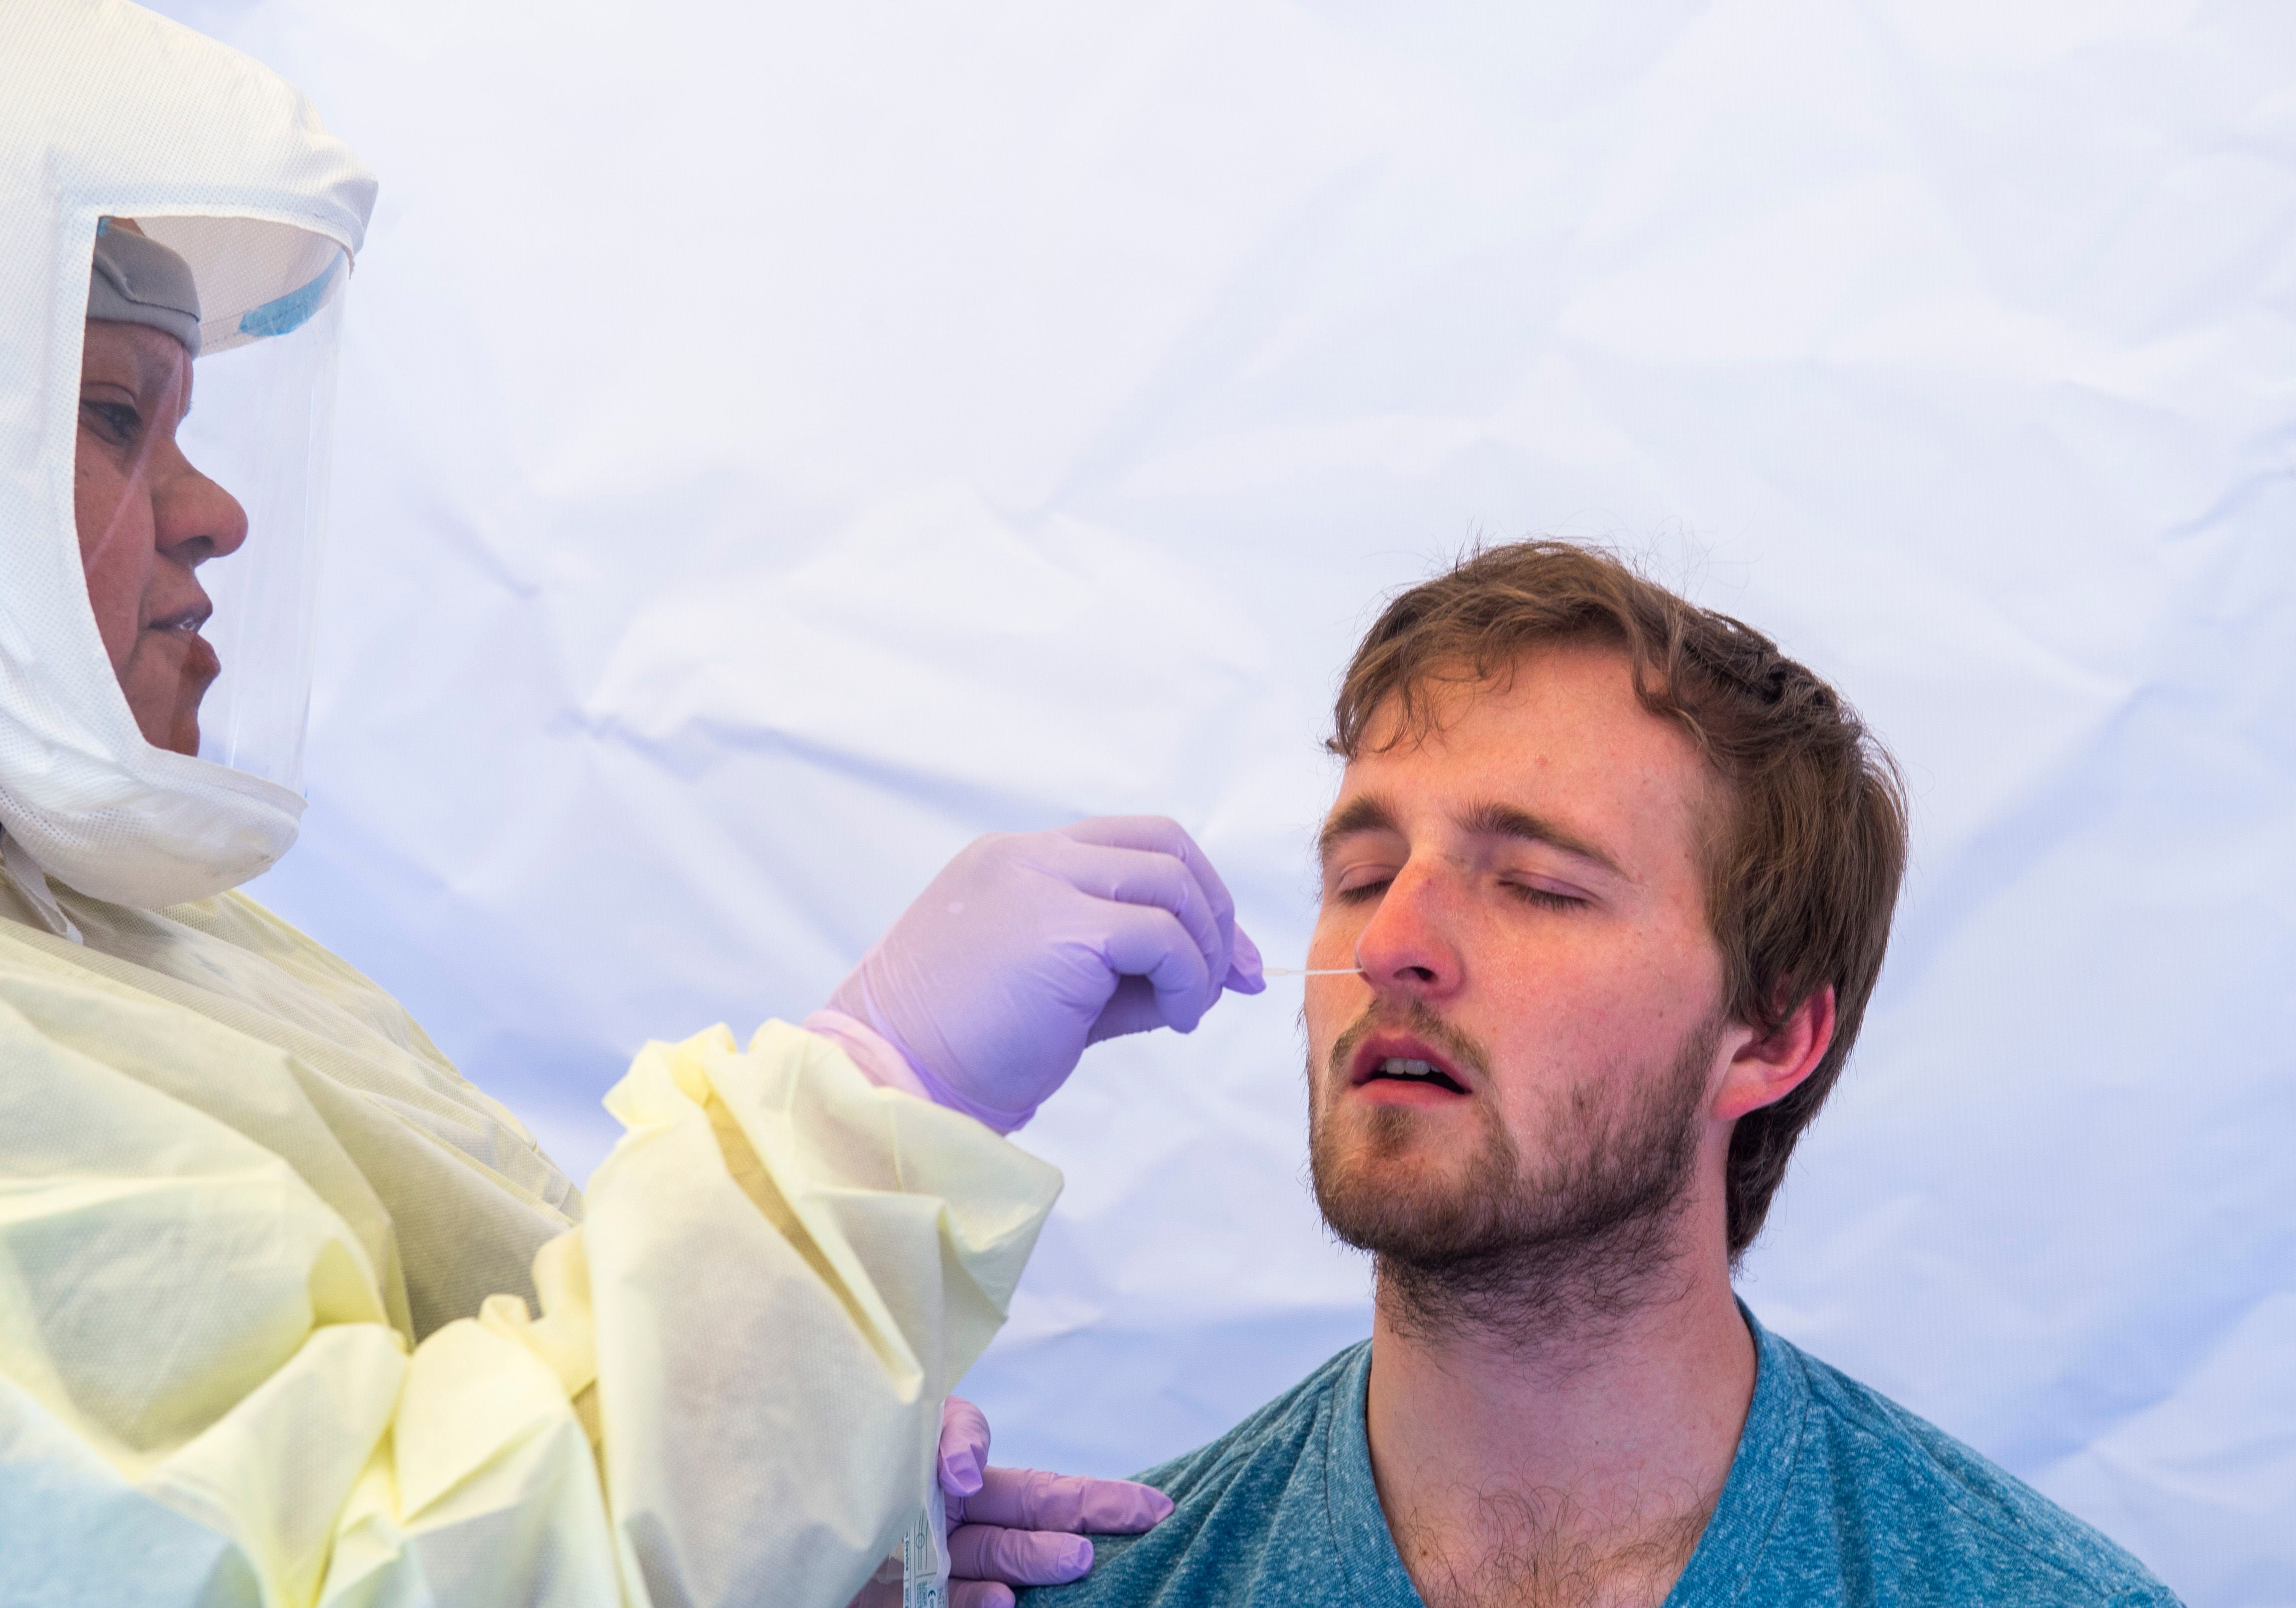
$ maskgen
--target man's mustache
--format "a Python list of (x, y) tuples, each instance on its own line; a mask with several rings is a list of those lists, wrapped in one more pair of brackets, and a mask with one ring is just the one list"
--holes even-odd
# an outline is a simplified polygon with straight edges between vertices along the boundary
[(1385, 1030), (1403, 1032), (1425, 1040), (1460, 1070), (1474, 1078), (1477, 1087), (1488, 1088), (1488, 1057), (1477, 1041), (1453, 1025), (1424, 1001), (1414, 997), (1401, 1000), (1376, 997), (1335, 1041), (1324, 1069), (1327, 1077), (1336, 1082), (1344, 1081), (1356, 1052), (1371, 1034)]

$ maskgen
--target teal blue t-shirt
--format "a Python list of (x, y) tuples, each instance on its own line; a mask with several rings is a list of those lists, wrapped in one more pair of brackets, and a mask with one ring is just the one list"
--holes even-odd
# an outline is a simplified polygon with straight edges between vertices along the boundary
[[(1729, 1476), (1699, 1546), (1666, 1602), (1667, 1608), (1731, 1604), (1884, 1604), (1926, 1608), (2005, 1604), (2172, 1608), (2177, 1600), (2133, 1559), (2097, 1532), (1936, 1428), (1766, 1331), (1748, 1315), (1759, 1355), (1757, 1387)], [(1136, 1538), (1095, 1537), (1096, 1565), (1082, 1582), (1024, 1594), (1029, 1608), (1272, 1608), (1277, 1604), (1348, 1604), (1367, 1608), (1416, 1608), (1421, 1602), (1395, 1548), (1374, 1484), (1365, 1426), (1370, 1341), (1343, 1350), (1307, 1380), (1213, 1443), (1139, 1476), (1173, 1497), (1177, 1510), (1152, 1531)]]

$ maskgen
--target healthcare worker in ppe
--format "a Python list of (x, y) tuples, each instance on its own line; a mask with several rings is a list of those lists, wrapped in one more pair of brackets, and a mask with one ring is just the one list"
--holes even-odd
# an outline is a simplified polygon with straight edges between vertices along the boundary
[(233, 890), (293, 841), (336, 343), (374, 184), (295, 93), (258, 65), (117, 0), (0, 0), (0, 1603), (842, 1604), (900, 1543), (937, 1485), (958, 1497), (957, 1575), (1080, 1567), (1089, 1548), (1050, 1529), (1142, 1528), (1158, 1514), (1136, 1487), (980, 1473), (986, 1431), (946, 1393), (994, 1333), (1059, 1180), (1003, 1137), (1060, 1086), (1088, 1041), (1161, 1024), (1189, 1029), (1225, 988), (1257, 989), (1258, 959), (1201, 853), (1170, 823), (1136, 818), (981, 841), (959, 857), (805, 1028), (768, 1022), (745, 1046), (723, 1028), (644, 1050), (607, 1101), (628, 1131), (582, 1194), (371, 981)]

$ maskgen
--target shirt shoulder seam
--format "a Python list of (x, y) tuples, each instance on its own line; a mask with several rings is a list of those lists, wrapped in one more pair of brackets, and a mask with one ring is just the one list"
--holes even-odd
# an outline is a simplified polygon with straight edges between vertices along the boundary
[[(1283, 1432), (1283, 1420), (1314, 1393), (1308, 1389), (1316, 1380), (1312, 1374), (1290, 1391), (1256, 1410), (1247, 1420), (1253, 1432), (1248, 1435), (1240, 1433), (1246, 1426), (1241, 1423), (1212, 1441), (1136, 1474), (1133, 1478), (1156, 1483), (1155, 1476), (1168, 1481), (1177, 1474), (1182, 1474), (1194, 1486), (1201, 1486), (1233, 1465), (1249, 1463)], [(1286, 1413), (1273, 1411), (1279, 1403), (1286, 1403)], [(1325, 1382), (1321, 1392), (1328, 1398), (1330, 1385)]]
[(1751, 1555), (1730, 1600), (1734, 1604), (1743, 1600), (1784, 1518), (1792, 1489), (1807, 1447), (1810, 1414), (1816, 1409), (1815, 1393), (1811, 1389), (1803, 1358), (1794, 1350), (1788, 1357), (1800, 1376), (1802, 1400), (1800, 1412), (1793, 1425), (1792, 1448), (1780, 1479), (1769, 1519)]
[[(1829, 1415), (1866, 1441), (1882, 1447), (1910, 1444), (1915, 1455), (1906, 1460), (1948, 1508), (1998, 1542), (2071, 1581), (2097, 1593), (2106, 1601), (2117, 1601), (2124, 1593), (2153, 1589), (2152, 1582), (2140, 1579), (2111, 1579), (2057, 1555), (2054, 1549), (2036, 1544), (2034, 1538), (2004, 1528), (1996, 1516), (1969, 1501), (1966, 1490), (1941, 1469), (1932, 1451), (1906, 1436), (1886, 1437), (1857, 1415), (1827, 1402), (1823, 1405)], [(1813, 1390), (1813, 1408), (1820, 1405)]]
[[(1338, 1407), (1333, 1399), (1336, 1393), (1328, 1384), (1324, 1394), (1328, 1410), (1323, 1432), (1323, 1504), (1327, 1529), (1335, 1555), (1340, 1558), (1349, 1602), (1360, 1604), (1365, 1599), (1349, 1549), (1342, 1542), (1337, 1515), (1333, 1508), (1332, 1466), (1335, 1455), (1332, 1440), (1336, 1432)], [(1383, 1507), (1380, 1512), (1381, 1523), (1385, 1524)]]

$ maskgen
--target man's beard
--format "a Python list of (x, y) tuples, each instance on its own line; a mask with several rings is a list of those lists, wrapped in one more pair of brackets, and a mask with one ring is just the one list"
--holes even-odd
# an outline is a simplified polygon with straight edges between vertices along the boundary
[(1498, 1112), (1484, 1054), (1422, 1002), (1398, 1013), (1370, 1011), (1335, 1043), (1324, 1074), (1337, 1091), (1363, 1038), (1377, 1028), (1398, 1027), (1436, 1046), (1473, 1079), (1481, 1138), (1463, 1170), (1439, 1182), (1389, 1177), (1418, 1136), (1423, 1113), (1408, 1106), (1371, 1106), (1351, 1125), (1359, 1143), (1345, 1145), (1322, 1102), (1310, 1132), (1312, 1183), (1325, 1221), (1343, 1242), (1376, 1254), (1381, 1309), (1398, 1328), (1431, 1337), (1458, 1333), (1532, 1351), (1567, 1333), (1582, 1338), (1664, 1298), (1676, 1281), (1668, 1243), (1693, 1179), (1708, 1080), (1722, 1030), (1717, 1018), (1688, 1034), (1668, 1065), (1612, 1069), (1611, 1100), (1585, 1087), (1553, 1096), (1542, 1154), (1529, 1167)]

